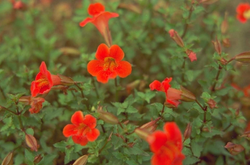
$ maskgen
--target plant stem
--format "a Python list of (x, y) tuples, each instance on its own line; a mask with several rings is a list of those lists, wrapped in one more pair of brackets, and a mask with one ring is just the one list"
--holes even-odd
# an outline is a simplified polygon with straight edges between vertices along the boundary
[(161, 112), (161, 117), (163, 115), (165, 107), (164, 102), (163, 105)]
[(110, 139), (106, 140), (106, 142), (105, 143), (99, 151), (99, 155), (108, 143), (110, 141), (108, 140)]
[(81, 91), (81, 95), (83, 99), (84, 97), (84, 96), (82, 88), (76, 83), (74, 85)]
[(222, 131), (224, 132), (229, 129), (232, 125), (232, 123), (231, 123)]
[(201, 107), (202, 110), (204, 110), (203, 106), (197, 101), (199, 100), (195, 100), (197, 104)]
[(94, 78), (92, 76), (92, 81), (94, 85), (95, 88), (95, 92), (98, 99), (100, 98), (99, 94), (97, 90), (97, 86), (96, 86)]
[(0, 109), (3, 109), (15, 115), (18, 115), (18, 113), (16, 113), (9, 109), (0, 105)]
[(207, 105), (204, 109), (204, 117), (203, 122), (206, 123), (206, 119), (207, 109)]
[(222, 68), (220, 64), (218, 70), (216, 77), (215, 76), (215, 81), (212, 87), (211, 91), (214, 92), (215, 90), (216, 85), (219, 78), (219, 76), (221, 72)]
[(190, 10), (189, 8), (189, 13), (188, 17), (186, 21), (187, 21), (185, 25), (183, 34), (181, 36), (182, 40), (185, 36), (188, 28), (189, 23), (187, 22), (190, 20), (192, 13), (194, 9), (193, 10), (193, 6), (191, 6)]
[(20, 114), (21, 114), (19, 111), (18, 105), (18, 101), (15, 102), (16, 108), (16, 112), (18, 116), (18, 120), (20, 125), (21, 130), (26, 134), (26, 132), (24, 128)]
[(6, 100), (6, 97), (2, 88), (0, 86), (0, 91), (2, 94), (5, 100)]

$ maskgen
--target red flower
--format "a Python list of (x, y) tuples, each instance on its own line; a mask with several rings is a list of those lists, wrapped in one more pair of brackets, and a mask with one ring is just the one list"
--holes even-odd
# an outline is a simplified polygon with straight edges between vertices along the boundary
[(124, 78), (131, 74), (132, 68), (130, 63), (126, 61), (120, 61), (124, 58), (124, 53), (122, 49), (117, 45), (113, 45), (109, 48), (104, 44), (100, 44), (98, 48), (95, 56), (97, 60), (93, 60), (88, 63), (87, 68), (88, 72), (93, 76), (97, 76), (97, 81), (104, 83), (107, 83), (109, 78), (114, 79), (117, 75), (120, 77)]
[(100, 3), (94, 3), (96, 4), (91, 4), (88, 9), (89, 16), (90, 15), (94, 17), (90, 18), (87, 18), (81, 22), (80, 21), (80, 26), (82, 27), (86, 25), (86, 24), (90, 22), (91, 23), (95, 25), (96, 27), (100, 32), (103, 36), (108, 45), (110, 46), (112, 45), (112, 41), (109, 30), (108, 22), (110, 18), (117, 17), (120, 15), (116, 13), (113, 13), (105, 11), (105, 7)]
[(187, 50), (186, 53), (188, 56), (191, 62), (198, 60), (197, 59), (196, 54), (191, 50)]
[(164, 132), (160, 131), (156, 131), (152, 134), (148, 136), (147, 140), (150, 146), (151, 150), (154, 154), (151, 160), (151, 164), (154, 165), (182, 165), (182, 161), (186, 157), (181, 153), (183, 144), (182, 143), (182, 136), (181, 132), (175, 122), (169, 122), (164, 125)]
[(19, 9), (24, 9), (26, 7), (25, 3), (24, 3), (20, 0), (19, 1), (11, 0), (11, 1), (13, 8), (14, 9), (21, 10)]
[(34, 97), (38, 94), (41, 94), (48, 93), (53, 85), (59, 85), (61, 80), (59, 76), (55, 75), (51, 75), (49, 71), (47, 69), (45, 62), (42, 62), (40, 66), (40, 72), (36, 75), (35, 82), (34, 80), (31, 84), (31, 88), (30, 88), (32, 96)]
[(83, 146), (85, 145), (90, 141), (92, 142), (96, 140), (100, 134), (99, 130), (95, 128), (96, 126), (96, 119), (91, 115), (89, 115), (89, 114), (84, 117), (83, 113), (80, 111), (78, 111), (74, 113), (71, 118), (71, 122), (74, 124), (68, 124), (64, 127), (63, 131), (63, 135), (66, 137), (68, 137), (72, 136), (72, 138), (74, 142)]
[(178, 106), (180, 102), (178, 101), (181, 99), (182, 91), (172, 88), (169, 88), (172, 86), (169, 84), (172, 80), (172, 78), (166, 78), (166, 79), (161, 82), (160, 82), (157, 80), (153, 81), (149, 86), (151, 90), (155, 90), (165, 92), (166, 96), (166, 102), (175, 106), (176, 107)]
[(237, 18), (240, 22), (244, 23), (248, 20), (246, 19), (250, 19), (250, 4), (246, 3), (240, 3), (237, 8), (236, 10), (237, 14)]
[(245, 97), (249, 97), (250, 93), (250, 85), (246, 86), (242, 88), (237, 85), (238, 84), (232, 83), (231, 86), (238, 90), (243, 92)]
[(35, 98), (31, 97), (31, 103), (30, 101), (31, 108), (29, 110), (31, 114), (36, 113), (38, 113), (42, 108), (42, 103), (46, 100), (43, 98), (39, 97)]

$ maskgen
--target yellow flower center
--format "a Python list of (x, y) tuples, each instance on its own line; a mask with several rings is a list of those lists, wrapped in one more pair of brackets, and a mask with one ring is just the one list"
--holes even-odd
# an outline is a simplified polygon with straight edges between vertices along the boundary
[(91, 131), (91, 130), (88, 126), (82, 123), (78, 126), (77, 131), (78, 129), (78, 134), (84, 136), (82, 135), (87, 135), (85, 134)]
[(41, 78), (37, 80), (36, 79), (36, 83), (38, 83), (38, 87), (40, 87), (40, 88), (44, 86), (49, 85), (49, 80), (48, 82), (47, 78)]
[(248, 10), (244, 12), (243, 15), (246, 19), (250, 19), (250, 10)]
[(117, 64), (114, 58), (110, 57), (106, 57), (104, 60), (104, 71), (108, 70), (109, 68), (112, 72), (114, 68), (117, 67)]

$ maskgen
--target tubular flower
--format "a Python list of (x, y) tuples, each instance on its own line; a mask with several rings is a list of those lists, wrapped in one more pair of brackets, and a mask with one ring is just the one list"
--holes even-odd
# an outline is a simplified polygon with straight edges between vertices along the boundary
[(169, 84), (172, 80), (171, 76), (170, 78), (167, 78), (161, 82), (160, 82), (157, 80), (153, 81), (149, 86), (151, 90), (155, 90), (165, 92), (166, 96), (166, 103), (168, 103), (175, 106), (176, 107), (178, 106), (180, 102), (178, 101), (181, 99), (182, 91), (173, 88), (172, 89), (170, 84)]
[(66, 137), (68, 137), (72, 136), (72, 138), (74, 142), (83, 146), (84, 146), (90, 141), (92, 142), (96, 140), (100, 134), (99, 130), (95, 128), (96, 126), (96, 120), (92, 115), (88, 115), (90, 114), (84, 116), (82, 112), (81, 111), (77, 111), (72, 115), (71, 120), (72, 124), (68, 124), (64, 127), (63, 131), (63, 135)]
[(29, 110), (31, 114), (36, 113), (37, 113), (42, 109), (42, 105), (45, 100), (45, 99), (40, 97), (34, 98), (31, 97), (31, 103), (30, 101), (31, 108)]
[(147, 140), (150, 146), (151, 150), (154, 154), (151, 160), (151, 164), (154, 165), (182, 165), (182, 161), (184, 160), (185, 156), (181, 153), (183, 145), (182, 142), (182, 136), (181, 132), (175, 122), (166, 122), (164, 126), (164, 132), (160, 131), (156, 131), (152, 134), (147, 137)]
[(80, 21), (80, 26), (83, 27), (88, 23), (90, 23), (94, 24), (99, 31), (103, 36), (105, 40), (108, 44), (110, 47), (112, 44), (112, 40), (110, 34), (108, 23), (109, 19), (112, 18), (117, 17), (120, 15), (116, 13), (113, 13), (105, 11), (105, 7), (100, 3), (94, 3), (96, 4), (91, 4), (88, 9), (88, 13), (93, 17), (91, 18), (87, 18), (81, 22)]
[(50, 73), (47, 69), (45, 62), (42, 62), (40, 66), (40, 72), (36, 75), (35, 82), (34, 80), (31, 84), (31, 88), (30, 88), (32, 96), (34, 97), (38, 94), (42, 94), (47, 93), (49, 92), (53, 85), (59, 85), (61, 80), (59, 76), (50, 74)]
[(249, 18), (250, 20), (250, 4), (246, 3), (240, 3), (237, 8), (236, 10), (237, 14), (237, 18), (241, 23), (245, 23)]
[(93, 60), (88, 63), (87, 68), (88, 72), (93, 76), (97, 76), (97, 81), (104, 83), (107, 83), (109, 78), (114, 79), (117, 75), (120, 77), (124, 78), (131, 74), (132, 68), (130, 63), (126, 61), (120, 61), (124, 58), (124, 53), (122, 49), (117, 45), (112, 45), (109, 49), (105, 44), (101, 44), (98, 48), (95, 56), (97, 60)]

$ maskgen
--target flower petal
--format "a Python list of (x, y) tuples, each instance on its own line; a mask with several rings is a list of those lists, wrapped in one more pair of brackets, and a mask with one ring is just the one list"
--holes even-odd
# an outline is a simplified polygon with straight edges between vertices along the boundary
[(118, 67), (114, 69), (121, 78), (124, 78), (131, 74), (132, 70), (132, 67), (130, 63), (126, 61), (121, 61), (119, 62), (118, 63)]
[(96, 127), (96, 117), (95, 119), (92, 115), (89, 114), (85, 115), (85, 117), (83, 123), (92, 129)]
[(72, 135), (72, 140), (76, 143), (81, 145), (84, 146), (88, 143), (88, 141), (86, 137), (87, 136), (80, 136), (74, 135), (73, 137)]
[(92, 142), (96, 140), (100, 134), (99, 130), (95, 128), (96, 129), (93, 129), (89, 132), (86, 134), (88, 140)]
[(93, 76), (97, 76), (99, 72), (103, 70), (103, 62), (99, 60), (93, 60), (89, 62), (87, 66), (87, 69), (89, 73)]
[(48, 74), (47, 73), (47, 69), (46, 65), (44, 61), (43, 60), (40, 66), (40, 72), (44, 75)]
[(104, 44), (100, 44), (97, 49), (95, 57), (96, 57), (96, 59), (104, 61), (103, 60), (107, 57), (108, 57), (110, 53), (109, 50), (108, 46)]
[(164, 153), (156, 153), (158, 154), (154, 154), (152, 157), (151, 161), (151, 165), (174, 165), (176, 164), (172, 164), (172, 160), (169, 156), (171, 155), (167, 155)]
[(72, 124), (68, 124), (64, 127), (63, 131), (63, 135), (66, 137), (68, 137), (76, 134), (77, 132), (76, 126)]
[(88, 18), (90, 17), (87, 18), (78, 24), (82, 27), (84, 27), (87, 23), (91, 22), (91, 24), (94, 20), (94, 18)]
[(182, 136), (181, 132), (179, 128), (176, 124), (175, 122), (168, 122), (164, 125), (164, 129), (165, 131), (167, 136), (167, 140), (170, 141), (171, 141), (177, 146), (180, 151), (182, 150)]
[(117, 45), (112, 45), (110, 48), (110, 53), (109, 57), (111, 57), (115, 59), (117, 61), (115, 62), (121, 61), (124, 57), (124, 53), (122, 49)]
[(154, 80), (149, 86), (151, 91), (152, 90), (162, 91), (162, 85), (160, 81), (156, 80)]
[(88, 8), (88, 11), (89, 15), (95, 16), (96, 15), (100, 14), (100, 13), (105, 11), (105, 7), (100, 3), (93, 3), (95, 4), (90, 4)]
[(167, 136), (164, 132), (160, 131), (155, 131), (154, 133), (148, 136), (147, 140), (150, 146), (150, 148), (152, 152), (156, 152), (165, 144), (168, 139), (167, 140)]
[(114, 78), (117, 76), (117, 73), (113, 71), (112, 72), (109, 68), (108, 70), (99, 72), (97, 76), (97, 81), (101, 82), (102, 83), (107, 83), (109, 78), (113, 79)]
[(74, 113), (71, 118), (71, 122), (75, 125), (77, 126), (82, 123), (84, 122), (84, 116), (82, 112), (80, 111), (78, 111)]

